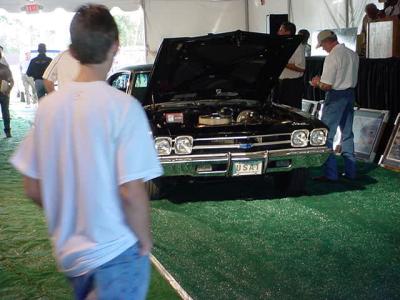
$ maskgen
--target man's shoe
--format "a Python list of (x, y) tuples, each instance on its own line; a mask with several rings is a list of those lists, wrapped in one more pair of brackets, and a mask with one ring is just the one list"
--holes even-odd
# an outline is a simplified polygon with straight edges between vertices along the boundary
[(340, 177), (343, 179), (350, 180), (356, 180), (357, 177), (356, 176), (352, 177), (347, 175), (346, 173), (342, 173), (341, 175), (340, 173)]
[(323, 182), (335, 182), (338, 180), (327, 178), (329, 177), (323, 176), (319, 176), (311, 178), (316, 181)]
[(10, 130), (6, 130), (4, 131), (7, 138), (11, 138), (12, 136), (11, 135), (11, 131)]

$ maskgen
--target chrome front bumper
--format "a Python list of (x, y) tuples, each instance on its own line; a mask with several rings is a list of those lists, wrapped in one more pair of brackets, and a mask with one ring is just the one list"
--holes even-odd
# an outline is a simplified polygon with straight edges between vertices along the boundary
[(191, 176), (195, 177), (206, 176), (222, 176), (229, 177), (233, 176), (233, 165), (235, 162), (258, 161), (262, 161), (262, 174), (278, 172), (286, 172), (298, 168), (319, 167), (325, 162), (331, 152), (327, 147), (310, 147), (304, 148), (265, 151), (256, 152), (242, 153), (203, 154), (205, 155), (179, 155), (160, 157), (159, 158), (164, 169), (164, 176)]

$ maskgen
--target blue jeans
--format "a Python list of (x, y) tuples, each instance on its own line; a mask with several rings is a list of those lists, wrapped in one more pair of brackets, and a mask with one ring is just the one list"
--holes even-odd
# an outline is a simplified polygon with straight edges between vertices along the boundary
[[(345, 167), (345, 175), (350, 178), (356, 178), (356, 161), (354, 151), (354, 137), (352, 129), (353, 125), (355, 92), (354, 89), (347, 89), (345, 90), (331, 90), (326, 93), (326, 97), (323, 108), (321, 121), (327, 125), (329, 129), (327, 140), (327, 147), (333, 150), (333, 141), (338, 126), (339, 126), (342, 134), (341, 147), (341, 154), (344, 159)], [(335, 155), (331, 153), (324, 165), (324, 175), (331, 180), (337, 180), (338, 176), (337, 165)]]
[(137, 243), (112, 260), (85, 275), (69, 278), (74, 290), (75, 299), (81, 300), (86, 299), (102, 299), (106, 300), (119, 299), (131, 299), (144, 300), (147, 294), (150, 278), (150, 267), (149, 256), (139, 256), (139, 243)]
[(0, 103), (2, 115), (4, 126), (4, 130), (6, 131), (10, 131), (10, 121), (9, 102), (9, 96), (4, 95), (0, 93)]
[(39, 99), (43, 97), (44, 95), (45, 97), (46, 92), (43, 80), (42, 79), (39, 79), (35, 80), (35, 85), (36, 91), (38, 98)]

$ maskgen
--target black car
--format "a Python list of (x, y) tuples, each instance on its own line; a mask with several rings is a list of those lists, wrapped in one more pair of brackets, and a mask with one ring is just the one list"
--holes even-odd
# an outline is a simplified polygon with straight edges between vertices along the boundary
[[(327, 127), (315, 117), (294, 108), (273, 103), (270, 99), (270, 92), (287, 62), (301, 41), (300, 37), (275, 37), (259, 33), (237, 31), (192, 38), (178, 38), (164, 39), (154, 64), (127, 68), (116, 73), (109, 78), (109, 84), (136, 97), (143, 105), (151, 125), (157, 151), (165, 173), (163, 178), (169, 179), (209, 177), (219, 177), (228, 180), (233, 177), (273, 175), (276, 187), (288, 194), (295, 194), (303, 191), (308, 167), (322, 166), (331, 151), (326, 147)], [(152, 199), (160, 195), (160, 181), (146, 183)]]

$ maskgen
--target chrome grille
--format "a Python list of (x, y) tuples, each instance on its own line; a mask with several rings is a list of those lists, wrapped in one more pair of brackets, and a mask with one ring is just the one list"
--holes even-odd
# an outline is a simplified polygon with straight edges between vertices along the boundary
[(246, 150), (250, 151), (255, 148), (257, 151), (270, 149), (274, 149), (274, 146), (283, 145), (291, 145), (291, 133), (283, 133), (281, 134), (258, 135), (250, 136), (234, 136), (224, 137), (202, 138), (195, 138), (193, 142), (193, 152), (209, 152), (206, 150), (217, 150), (232, 151), (239, 150), (241, 151)]

